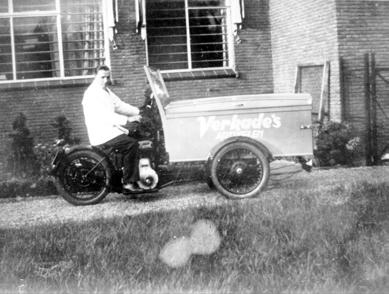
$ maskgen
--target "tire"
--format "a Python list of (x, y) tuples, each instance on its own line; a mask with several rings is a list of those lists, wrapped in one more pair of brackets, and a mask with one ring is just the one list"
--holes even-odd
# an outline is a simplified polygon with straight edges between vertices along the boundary
[(269, 179), (270, 171), (269, 162), (264, 152), (258, 147), (253, 144), (245, 142), (235, 142), (224, 146), (215, 154), (213, 161), (212, 159), (210, 174), (212, 181), (217, 190), (226, 197), (232, 199), (238, 199), (249, 198), (258, 195), (260, 191), (265, 188)]
[(103, 200), (109, 191), (109, 186), (111, 179), (111, 170), (106, 158), (90, 150), (81, 150), (68, 155), (65, 162), (59, 168), (58, 175), (55, 182), (58, 191), (65, 200), (74, 205), (89, 205), (96, 204)]

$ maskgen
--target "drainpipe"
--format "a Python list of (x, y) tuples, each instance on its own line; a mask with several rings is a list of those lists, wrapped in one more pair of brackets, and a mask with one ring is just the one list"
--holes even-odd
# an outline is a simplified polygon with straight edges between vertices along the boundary
[(371, 52), (371, 65), (370, 63), (371, 68), (370, 72), (371, 76), (370, 75), (371, 93), (371, 101), (372, 105), (371, 110), (371, 117), (372, 127), (371, 136), (372, 144), (371, 142), (372, 149), (371, 151), (373, 163), (376, 164), (378, 163), (378, 144), (377, 140), (378, 136), (377, 127), (377, 101), (376, 80), (376, 63), (375, 54)]
[(369, 54), (366, 53), (364, 56), (364, 90), (365, 94), (366, 114), (366, 142), (365, 147), (366, 147), (365, 151), (366, 155), (366, 163), (368, 166), (372, 165), (371, 154), (372, 154), (371, 145), (371, 140), (372, 136), (371, 131), (371, 112), (370, 79), (370, 65)]

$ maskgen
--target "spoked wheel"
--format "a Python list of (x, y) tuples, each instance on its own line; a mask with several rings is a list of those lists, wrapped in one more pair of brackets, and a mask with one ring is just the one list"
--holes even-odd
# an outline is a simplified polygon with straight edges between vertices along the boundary
[(268, 160), (263, 151), (256, 146), (252, 144), (244, 142), (239, 142), (226, 145), (217, 152), (211, 164), (211, 179), (217, 190), (227, 197), (236, 199), (253, 197), (259, 193), (266, 185), (268, 181), (270, 173), (270, 169)]
[(102, 156), (92, 151), (86, 150), (82, 150), (70, 154), (67, 159), (67, 163), (61, 166), (56, 179), (56, 184), (58, 191), (65, 200), (75, 205), (86, 205), (95, 204), (101, 201), (108, 193), (108, 189), (111, 177), (111, 171), (106, 159)]

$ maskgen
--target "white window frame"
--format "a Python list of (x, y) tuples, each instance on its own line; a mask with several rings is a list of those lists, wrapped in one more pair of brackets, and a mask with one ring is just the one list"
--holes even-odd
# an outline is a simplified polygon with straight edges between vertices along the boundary
[[(4, 13), (0, 12), (0, 18), (5, 18), (10, 20), (10, 32), (11, 46), (13, 80), (0, 80), (0, 84), (11, 83), (16, 83), (34, 81), (45, 81), (66, 80), (83, 79), (95, 76), (94, 75), (70, 76), (65, 76), (64, 59), (63, 50), (62, 27), (61, 18), (60, 1), (68, 1), (66, 0), (55, 0), (55, 10), (44, 11), (10, 12), (9, 11), (13, 11), (13, 0), (8, 0), (8, 8), (8, 12)], [(17, 74), (16, 69), (16, 60), (15, 39), (13, 23), (13, 18), (24, 17), (31, 17), (44, 16), (56, 16), (57, 33), (58, 39), (59, 56), (60, 70), (59, 68), (60, 77), (24, 79), (16, 79)], [(104, 42), (104, 63), (109, 66), (111, 64), (109, 43), (108, 36), (108, 27), (106, 24), (106, 16), (103, 10)], [(106, 3), (107, 0), (100, 0), (102, 9)]]
[[(229, 66), (216, 67), (192, 68), (191, 47), (190, 35), (189, 30), (190, 30), (189, 23), (189, 10), (194, 9), (201, 8), (195, 6), (189, 7), (188, 0), (184, 0), (185, 2), (185, 6), (186, 28), (187, 33), (186, 35), (187, 41), (188, 69), (161, 70), (161, 73), (187, 72), (214, 70), (226, 69), (230, 69), (235, 70), (236, 66), (235, 61), (234, 34), (232, 17), (231, 8), (231, 0), (226, 0), (226, 5), (217, 7), (218, 8), (226, 9), (227, 36), (228, 52), (229, 59), (228, 60)], [(147, 26), (146, 11), (146, 7), (145, 2), (148, 0), (142, 0), (143, 10), (144, 16), (143, 16), (146, 20), (145, 40), (146, 54), (146, 62), (149, 67), (149, 54), (147, 38)]]

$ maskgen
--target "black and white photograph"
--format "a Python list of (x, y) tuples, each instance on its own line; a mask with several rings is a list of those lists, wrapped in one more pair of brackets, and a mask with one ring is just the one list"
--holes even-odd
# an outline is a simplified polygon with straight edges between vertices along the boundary
[(0, 294), (380, 294), (389, 293), (389, 0), (0, 0)]

